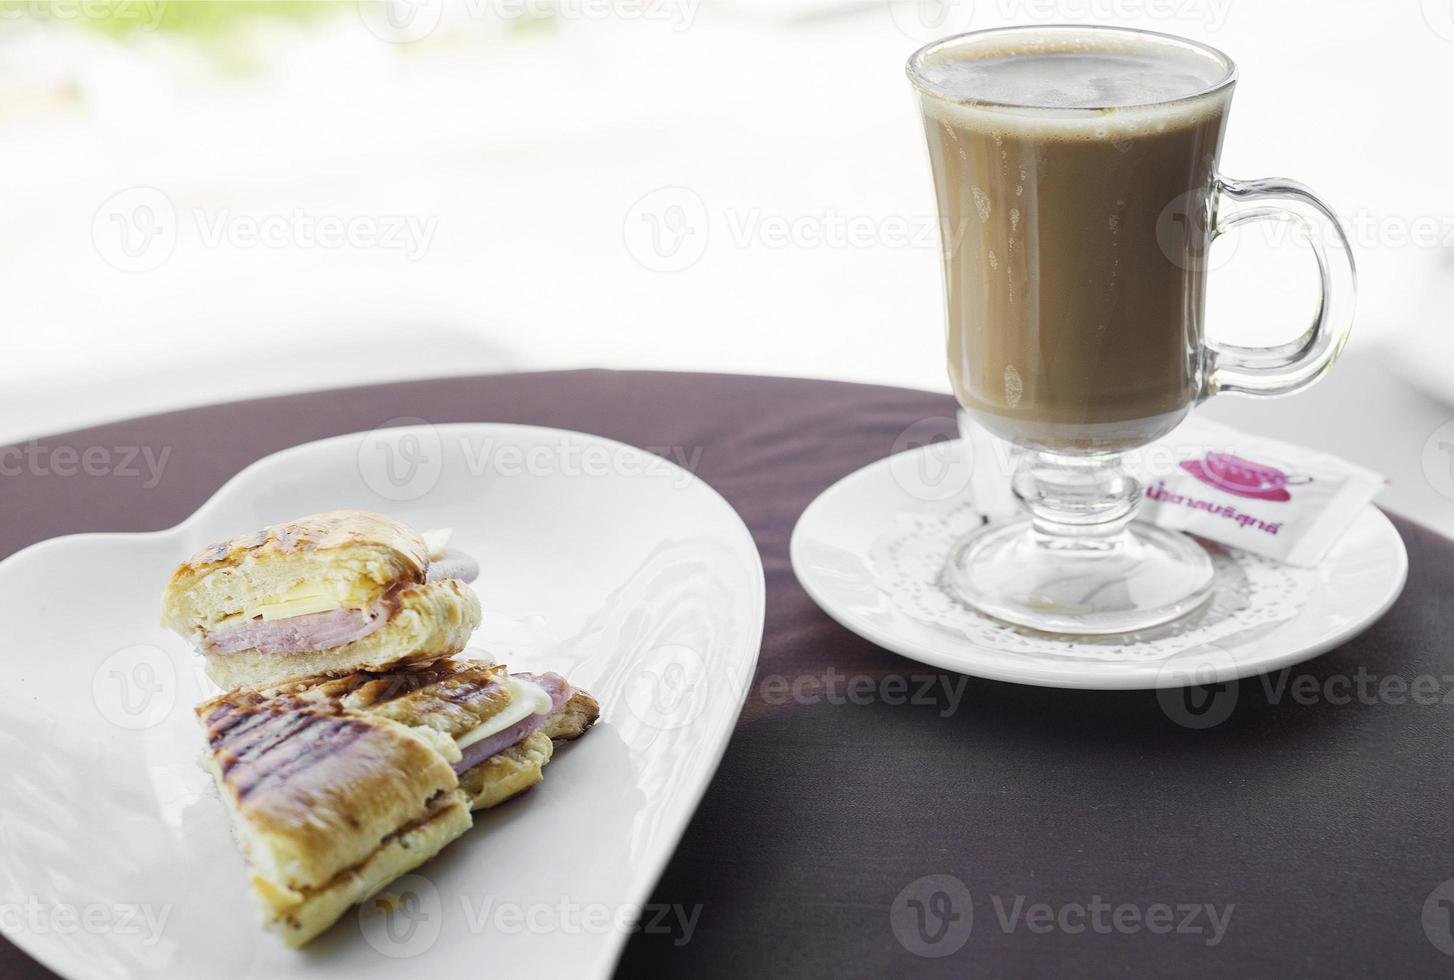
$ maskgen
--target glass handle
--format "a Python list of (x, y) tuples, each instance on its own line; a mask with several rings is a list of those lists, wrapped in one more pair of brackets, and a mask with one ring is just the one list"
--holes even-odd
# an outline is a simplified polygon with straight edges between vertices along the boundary
[(1267, 397), (1297, 392), (1319, 379), (1337, 358), (1351, 331), (1356, 291), (1355, 261), (1343, 227), (1326, 204), (1301, 183), (1280, 179), (1236, 181), (1218, 177), (1215, 186), (1212, 238), (1238, 225), (1254, 221), (1279, 221), (1299, 226), (1316, 258), (1321, 278), (1321, 300), (1310, 327), (1296, 339), (1279, 345), (1256, 347), (1206, 342), (1207, 371), (1203, 398), (1225, 391)]

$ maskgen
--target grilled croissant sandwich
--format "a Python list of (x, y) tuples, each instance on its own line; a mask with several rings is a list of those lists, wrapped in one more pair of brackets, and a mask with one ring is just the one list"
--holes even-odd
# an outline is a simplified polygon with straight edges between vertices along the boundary
[(210, 767), (230, 815), (268, 926), (281, 932), (288, 945), (301, 946), (329, 926), (350, 906), (371, 897), (394, 878), (422, 864), (472, 825), (470, 810), (494, 806), (539, 782), (556, 740), (577, 738), (597, 720), (597, 702), (555, 674), (515, 674), (485, 661), (441, 661), (423, 667), (302, 679), (267, 689), (233, 691), (198, 706), (197, 713), (208, 734)]
[(163, 595), (162, 623), (190, 640), (204, 657), (207, 674), (224, 689), (273, 685), (296, 678), (361, 670), (382, 670), (409, 663), (431, 661), (460, 652), (480, 620), (480, 606), (468, 583), (479, 569), (466, 555), (430, 548), (421, 535), (390, 517), (362, 511), (336, 511), (285, 522), (206, 547), (174, 570)]

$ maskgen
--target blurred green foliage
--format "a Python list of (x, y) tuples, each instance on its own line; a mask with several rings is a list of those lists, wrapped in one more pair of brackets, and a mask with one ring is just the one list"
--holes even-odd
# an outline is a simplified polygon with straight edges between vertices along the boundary
[(241, 20), (260, 18), (285, 18), (297, 21), (311, 20), (333, 15), (352, 8), (352, 4), (335, 0), (0, 0), (0, 12), (8, 18), (30, 16), (39, 19), (73, 22), (115, 36), (138, 30), (153, 30), (202, 36), (222, 34)]
[[(354, 11), (357, 3), (382, 3), (386, 0), (0, 0), (0, 23), (28, 18), (72, 23), (113, 36), (122, 36), (139, 31), (157, 31), (209, 40), (224, 39), (230, 29), (242, 22), (267, 18), (281, 18), (297, 22), (307, 22)], [(509, 17), (507, 27), (511, 33), (554, 29), (555, 20), (551, 15)]]

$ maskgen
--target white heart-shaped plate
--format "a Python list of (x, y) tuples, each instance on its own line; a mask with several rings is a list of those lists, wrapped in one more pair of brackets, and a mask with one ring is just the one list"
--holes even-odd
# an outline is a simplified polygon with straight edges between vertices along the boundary
[[(0, 589), (8, 638), (0, 697), (0, 932), (53, 970), (73, 978), (323, 977), (422, 976), (607, 976), (723, 755), (754, 671), (763, 629), (764, 581), (759, 555), (743, 522), (718, 494), (689, 472), (639, 449), (581, 433), (516, 425), (468, 424), (383, 429), (307, 444), (265, 458), (240, 473), (184, 523), (149, 534), (85, 534), (42, 542), (0, 562)], [(301, 952), (260, 931), (242, 862), (209, 779), (198, 763), (205, 742), (190, 708), (215, 691), (185, 642), (157, 625), (160, 592), (172, 567), (206, 543), (280, 520), (341, 507), (386, 511), (420, 529), (453, 527), (452, 544), (480, 560), (477, 590), (487, 614), (468, 654), (491, 656), (514, 669), (555, 670), (599, 698), (603, 721), (586, 737), (559, 750), (541, 785), (498, 809), (477, 814), (474, 829), (389, 890), (398, 901), (353, 911)], [(690, 909), (651, 913), (660, 922), (687, 921)]]

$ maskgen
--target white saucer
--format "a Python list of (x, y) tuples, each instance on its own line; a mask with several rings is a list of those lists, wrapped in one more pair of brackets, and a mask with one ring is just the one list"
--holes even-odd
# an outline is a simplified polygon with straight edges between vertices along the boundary
[(1094, 689), (1143, 689), (1219, 683), (1304, 661), (1347, 641), (1378, 619), (1400, 595), (1407, 576), (1407, 555), (1399, 534), (1382, 513), (1370, 505), (1316, 569), (1298, 569), (1212, 545), (1220, 579), (1211, 604), (1184, 620), (1142, 633), (1108, 637), (1059, 637), (1013, 628), (972, 612), (945, 593), (937, 581), (938, 551), (980, 518), (966, 498), (970, 468), (940, 442), (895, 455), (866, 466), (824, 491), (801, 515), (791, 539), (791, 563), (802, 586), (827, 614), (855, 633), (887, 649), (932, 666), (996, 680), (1050, 687)]

